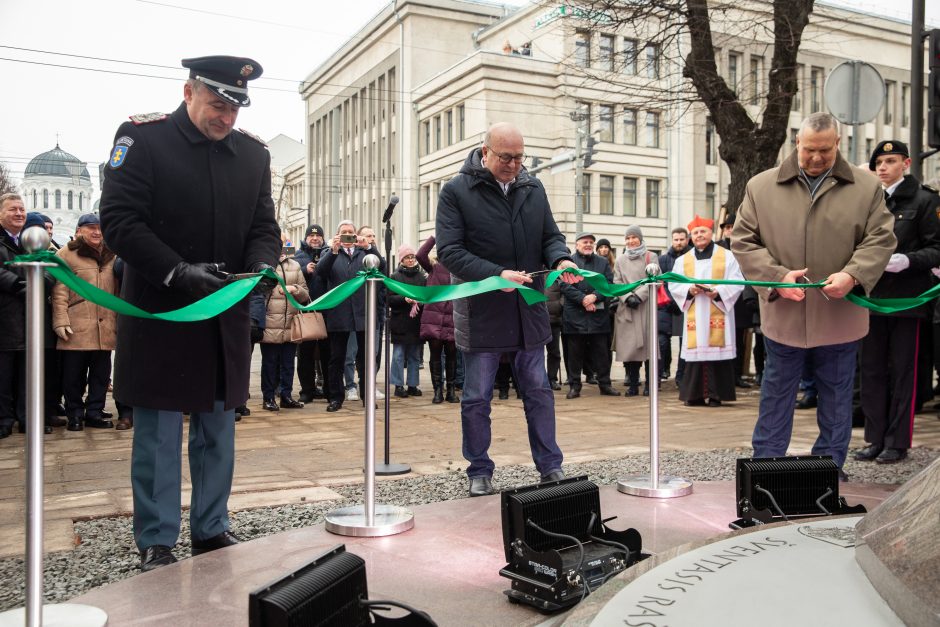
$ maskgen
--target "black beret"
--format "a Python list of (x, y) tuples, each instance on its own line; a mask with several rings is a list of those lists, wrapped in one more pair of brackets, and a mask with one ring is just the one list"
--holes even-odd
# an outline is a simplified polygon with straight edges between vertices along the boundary
[(190, 69), (190, 78), (198, 80), (206, 85), (214, 93), (224, 101), (239, 107), (250, 106), (250, 98), (247, 92), (247, 81), (254, 80), (262, 75), (263, 69), (257, 62), (249, 58), (216, 55), (186, 59), (181, 60), (182, 67)]
[(869, 168), (872, 172), (876, 170), (876, 161), (879, 156), (890, 154), (896, 154), (901, 155), (906, 158), (910, 157), (907, 145), (902, 142), (895, 140), (887, 140), (879, 142), (872, 153), (869, 164)]

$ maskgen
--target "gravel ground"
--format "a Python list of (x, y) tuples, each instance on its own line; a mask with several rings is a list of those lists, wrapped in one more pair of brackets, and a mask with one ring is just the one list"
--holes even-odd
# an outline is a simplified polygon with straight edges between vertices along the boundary
[[(75, 523), (75, 530), (80, 542), (74, 550), (50, 554), (45, 557), (44, 589), (47, 602), (62, 602), (98, 586), (124, 579), (139, 573), (139, 555), (134, 545), (130, 517), (113, 517)], [(332, 487), (343, 499), (310, 504), (282, 506), (241, 511), (232, 515), (232, 531), (245, 540), (322, 523), (325, 514), (337, 508), (362, 503), (362, 484)], [(448, 473), (376, 482), (376, 500), (393, 505), (412, 506), (466, 497), (467, 482), (462, 470)], [(661, 471), (696, 481), (734, 480), (735, 459), (750, 456), (751, 449), (722, 449), (702, 452), (662, 452), (660, 458)], [(905, 462), (889, 466), (848, 461), (845, 470), (853, 482), (872, 483), (903, 483), (940, 455), (940, 451), (914, 447)], [(624, 477), (648, 472), (648, 454), (615, 459), (564, 465), (568, 476), (586, 474), (599, 485), (612, 484)], [(0, 611), (25, 605), (25, 561), (20, 558), (0, 559)], [(528, 484), (539, 480), (532, 466), (509, 466), (497, 469), (493, 480), (497, 488)], [(174, 552), (179, 560), (190, 556), (188, 520), (184, 517), (180, 540)]]

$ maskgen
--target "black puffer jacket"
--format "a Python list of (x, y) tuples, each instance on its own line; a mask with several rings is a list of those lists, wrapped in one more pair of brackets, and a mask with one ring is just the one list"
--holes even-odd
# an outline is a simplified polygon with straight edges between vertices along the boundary
[(26, 286), (25, 277), (25, 268), (6, 265), (6, 262), (25, 252), (19, 245), (15, 244), (12, 238), (0, 226), (0, 322), (3, 326), (3, 333), (0, 333), (0, 350), (25, 350), (25, 290)]
[[(596, 293), (595, 289), (586, 281), (573, 284), (561, 284), (561, 292), (563, 296), (563, 318), (562, 331), (566, 334), (609, 334), (611, 330), (611, 322), (608, 310), (607, 298), (598, 293), (596, 303), (597, 309), (591, 313), (583, 307), (582, 302), (585, 296)], [(613, 282), (613, 275), (608, 260), (593, 253), (587, 256), (576, 253), (572, 256), (574, 261), (579, 268), (596, 272), (605, 276), (609, 284)]]
[[(930, 269), (940, 265), (940, 221), (937, 216), (940, 197), (932, 188), (921, 185), (915, 177), (907, 174), (886, 203), (888, 209), (895, 216), (894, 231), (898, 243), (895, 252), (905, 254), (910, 262), (910, 267), (898, 273), (885, 272), (872, 290), (871, 296), (875, 298), (900, 298), (916, 296), (933, 287), (933, 278)], [(929, 309), (925, 306), (900, 312), (892, 315), (908, 317), (926, 317)], [(884, 315), (873, 312), (872, 315)]]
[[(420, 335), (421, 315), (420, 309), (415, 316), (411, 318), (412, 303), (406, 302), (405, 297), (390, 290), (388, 294), (388, 301), (390, 310), (389, 327), (390, 341), (395, 344), (422, 344)], [(401, 283), (420, 286), (426, 285), (427, 277), (419, 265), (415, 265), (412, 269), (399, 264), (398, 271), (392, 274), (391, 278)]]
[[(439, 257), (452, 274), (455, 282), (476, 281), (498, 275), (505, 269), (533, 272), (554, 267), (563, 259), (569, 259), (564, 237), (558, 230), (542, 183), (522, 170), (504, 195), (494, 176), (481, 163), (481, 148), (475, 148), (468, 156), (459, 174), (444, 185), (440, 193), (435, 230)], [(552, 338), (545, 303), (529, 306), (514, 289), (510, 292), (496, 291), (454, 301), (455, 340), (461, 350), (473, 352), (508, 352), (534, 349), (545, 345)], [(527, 286), (542, 291), (545, 279), (540, 274)]]

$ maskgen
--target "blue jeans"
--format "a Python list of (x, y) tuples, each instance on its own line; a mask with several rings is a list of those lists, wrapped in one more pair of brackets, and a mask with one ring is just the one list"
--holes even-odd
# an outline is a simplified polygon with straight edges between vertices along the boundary
[[(532, 457), (539, 472), (542, 476), (561, 469), (563, 456), (556, 442), (555, 425), (554, 396), (549, 384), (544, 362), (544, 346), (533, 350), (512, 353), (510, 361), (515, 381), (522, 396)], [(470, 464), (466, 472), (470, 478), (492, 476), (495, 465), (487, 454), (491, 441), (491, 403), (496, 373), (501, 353), (491, 352), (466, 352), (464, 356), (465, 375), (461, 405), (463, 445), (463, 455)]]
[(778, 457), (786, 455), (792, 432), (795, 399), (805, 362), (810, 359), (818, 392), (817, 420), (819, 435), (812, 449), (813, 455), (830, 455), (840, 468), (844, 463), (851, 437), (852, 421), (852, 397), (858, 342), (822, 346), (806, 349), (788, 346), (764, 337), (767, 356), (761, 390), (759, 413), (752, 439), (755, 457)]
[(423, 344), (419, 343), (417, 344), (393, 344), (393, 357), (390, 372), (390, 384), (394, 386), (404, 386), (404, 370), (407, 366), (407, 386), (416, 388), (419, 384), (419, 367), (423, 351)]
[(263, 400), (274, 401), (279, 390), (281, 398), (290, 398), (292, 394), (292, 389), (295, 367), (295, 358), (297, 351), (297, 345), (292, 343), (274, 344), (260, 343), (262, 359), (261, 370), (261, 384)]

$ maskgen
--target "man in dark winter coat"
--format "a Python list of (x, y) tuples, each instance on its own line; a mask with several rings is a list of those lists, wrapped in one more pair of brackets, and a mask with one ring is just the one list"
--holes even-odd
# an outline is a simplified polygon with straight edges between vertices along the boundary
[[(240, 108), (250, 103), (245, 82), (261, 76), (262, 68), (250, 58), (204, 57), (182, 61), (191, 74), (183, 89), (184, 101), (174, 113), (135, 116), (119, 127), (104, 176), (100, 212), (105, 241), (126, 263), (122, 286), (123, 298), (151, 312), (175, 310), (206, 296), (224, 285), (224, 273), (259, 272), (277, 262), (281, 244), (271, 193), (269, 153), (259, 139), (232, 130)], [(115, 399), (134, 407), (134, 432), (131, 475), (134, 500), (134, 532), (144, 571), (176, 561), (171, 551), (177, 540), (180, 522), (180, 473), (183, 412), (190, 412), (189, 457), (193, 490), (190, 515), (193, 554), (198, 554), (238, 542), (229, 531), (227, 504), (233, 474), (235, 408), (244, 404), (248, 394), (250, 355), (248, 302), (247, 298), (216, 317), (202, 322), (178, 323), (119, 316), (114, 374)]]
[(8, 266), (6, 262), (25, 252), (18, 241), (26, 221), (26, 210), (21, 197), (13, 193), (0, 195), (0, 267), (0, 320), (5, 328), (0, 336), (0, 440), (11, 435), (15, 421), (19, 421), (22, 426), (26, 424), (25, 389), (25, 300), (26, 284), (24, 268)]
[[(660, 359), (659, 370), (659, 377), (663, 380), (668, 379), (672, 360), (671, 339), (674, 335), (682, 337), (682, 311), (670, 297), (667, 303), (657, 306), (659, 354)], [(659, 256), (659, 265), (662, 272), (667, 273), (672, 271), (676, 260), (689, 251), (689, 233), (683, 226), (672, 229), (671, 238), (671, 245), (668, 250)], [(676, 382), (677, 386), (681, 380), (684, 368), (684, 361), (681, 355), (681, 341), (680, 343), (680, 353), (677, 358)]]
[[(870, 312), (869, 333), (862, 341), (860, 363), (862, 409), (865, 415), (865, 439), (870, 445), (855, 454), (856, 460), (894, 463), (905, 458), (911, 443), (916, 394), (918, 354), (923, 348), (922, 331), (929, 309), (924, 306), (888, 315)], [(940, 221), (937, 216), (940, 199), (936, 190), (922, 185), (914, 176), (904, 174), (911, 164), (907, 146), (900, 141), (888, 140), (879, 143), (872, 154), (869, 166), (878, 176), (885, 190), (887, 208), (894, 214), (894, 233), (897, 239), (897, 248), (872, 292), (874, 298), (901, 298), (917, 296), (934, 286), (930, 269), (940, 265)]]
[[(299, 344), (297, 354), (297, 375), (300, 386), (299, 401), (309, 403), (314, 399), (326, 396), (329, 386), (328, 366), (330, 357), (329, 340), (326, 338), (321, 340), (310, 340)], [(325, 244), (323, 228), (317, 224), (311, 224), (306, 231), (304, 240), (294, 258), (300, 265), (306, 281), (311, 300), (314, 300), (324, 293), (322, 282), (317, 279), (316, 269), (321, 256), (328, 248)], [(316, 386), (318, 364), (323, 384), (322, 390)]]
[[(541, 278), (527, 274), (548, 269), (576, 267), (568, 255), (564, 238), (555, 224), (543, 186), (523, 170), (524, 140), (518, 129), (502, 122), (488, 129), (482, 146), (470, 152), (459, 174), (442, 187), (437, 211), (436, 232), (439, 257), (457, 281), (479, 281), (494, 275), (541, 290), (545, 281)], [(469, 461), (470, 496), (479, 496), (494, 493), (491, 478), (495, 466), (487, 453), (491, 439), (490, 408), (495, 377), (501, 353), (510, 353), (518, 389), (522, 395), (533, 459), (544, 481), (564, 477), (561, 466), (563, 456), (555, 440), (554, 398), (544, 366), (544, 346), (552, 337), (544, 302), (529, 307), (515, 290), (509, 289), (457, 300), (454, 305), (455, 336), (458, 348), (465, 352), (465, 377), (461, 409), (464, 457)], [(576, 282), (582, 277), (566, 273), (560, 280)]]
[[(610, 370), (610, 345), (611, 323), (606, 298), (596, 292), (594, 288), (586, 282), (560, 285), (564, 303), (562, 331), (567, 338), (570, 388), (566, 398), (572, 399), (580, 396), (582, 366), (587, 358), (596, 374), (600, 395), (621, 396), (611, 387)], [(609, 283), (613, 283), (613, 274), (607, 259), (594, 254), (595, 236), (591, 233), (580, 233), (576, 240), (576, 253), (573, 258), (579, 268), (602, 274)]]

